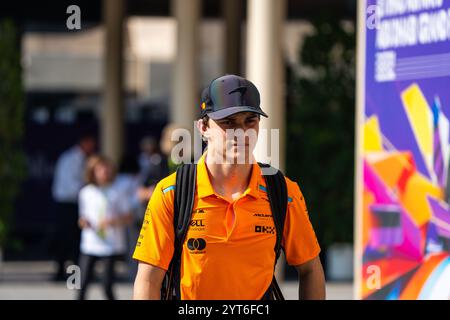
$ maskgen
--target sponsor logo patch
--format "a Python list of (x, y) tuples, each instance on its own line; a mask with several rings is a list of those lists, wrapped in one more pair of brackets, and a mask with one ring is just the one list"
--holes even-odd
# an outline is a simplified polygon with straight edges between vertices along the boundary
[(271, 234), (275, 234), (275, 227), (267, 226), (255, 226), (255, 233), (260, 233)]
[(191, 253), (198, 254), (205, 253), (206, 243), (206, 241), (202, 238), (189, 238), (187, 242), (187, 246)]

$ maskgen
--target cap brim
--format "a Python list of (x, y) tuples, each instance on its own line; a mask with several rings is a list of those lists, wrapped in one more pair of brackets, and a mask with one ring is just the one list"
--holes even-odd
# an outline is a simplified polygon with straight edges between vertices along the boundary
[(244, 106), (240, 106), (236, 107), (232, 107), (226, 108), (212, 112), (206, 114), (212, 119), (215, 120), (219, 120), (240, 112), (250, 112), (254, 113), (259, 114), (267, 118), (268, 118), (268, 115), (263, 112), (262, 110)]

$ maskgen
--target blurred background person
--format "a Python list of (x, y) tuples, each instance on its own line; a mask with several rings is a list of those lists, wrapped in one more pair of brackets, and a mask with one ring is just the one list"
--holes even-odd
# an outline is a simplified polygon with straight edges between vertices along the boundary
[(151, 176), (155, 176), (159, 175), (159, 172), (163, 162), (163, 157), (159, 151), (159, 147), (157, 141), (153, 136), (147, 136), (141, 139), (140, 146), (140, 152), (138, 161), (139, 161), (140, 172), (143, 177)]
[(136, 156), (132, 154), (128, 154), (122, 159), (117, 176), (114, 182), (114, 186), (121, 195), (122, 201), (128, 201), (129, 208), (132, 215), (132, 222), (128, 225), (126, 230), (127, 250), (126, 259), (128, 275), (128, 280), (133, 280), (137, 271), (137, 264), (135, 260), (131, 258), (135, 246), (138, 238), (145, 209), (142, 205), (138, 195), (138, 191), (141, 184), (141, 180), (139, 166)]
[(54, 280), (59, 281), (65, 279), (65, 263), (70, 259), (74, 264), (78, 263), (80, 237), (80, 230), (77, 223), (78, 217), (78, 208), (77, 201), (79, 192), (84, 184), (84, 176), (83, 176), (86, 159), (95, 151), (96, 145), (95, 137), (91, 133), (87, 133), (81, 136), (77, 144), (61, 154), (57, 161), (52, 188), (52, 194), (55, 204), (56, 217), (55, 219), (56, 229), (54, 243), (53, 243), (57, 265), (57, 271), (54, 276)]
[(81, 261), (80, 265), (81, 271), (81, 287), (78, 297), (79, 301), (85, 299), (88, 286), (92, 282), (97, 261), (103, 260), (104, 264), (103, 285), (105, 295), (107, 299), (114, 300), (113, 285), (115, 278), (115, 264), (127, 251), (126, 234), (126, 227), (132, 220), (130, 201), (126, 199), (120, 189), (114, 184), (115, 172), (114, 166), (108, 158), (101, 156), (94, 156), (89, 159), (86, 168), (86, 179), (88, 184), (80, 191), (79, 200), (79, 224), (82, 229), (81, 242)]
[(153, 137), (147, 137), (142, 138), (140, 145), (141, 152), (139, 156), (139, 160), (141, 181), (141, 185), (138, 191), (138, 196), (142, 203), (144, 211), (153, 191), (153, 189), (159, 180), (169, 173), (169, 169), (170, 165), (168, 160), (171, 154), (161, 153), (158, 141)]
[[(161, 138), (161, 142), (160, 140), (162, 154), (168, 159), (166, 160), (167, 166), (168, 174), (175, 172), (178, 166), (178, 164), (175, 159), (172, 158), (172, 151), (177, 144), (181, 142), (171, 138), (178, 136), (175, 131), (180, 130), (186, 130), (190, 131), (190, 127), (184, 125), (173, 123), (169, 123), (163, 128)], [(186, 148), (183, 151), (187, 152), (188, 154), (192, 154), (192, 150), (188, 148), (191, 147), (191, 143), (185, 145)], [(179, 156), (183, 156), (181, 153)]]

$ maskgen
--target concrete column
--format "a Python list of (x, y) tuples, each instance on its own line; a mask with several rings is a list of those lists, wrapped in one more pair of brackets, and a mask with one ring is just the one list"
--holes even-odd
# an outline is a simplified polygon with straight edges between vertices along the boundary
[(124, 102), (123, 87), (124, 83), (123, 60), (123, 39), (124, 35), (123, 26), (125, 14), (125, 0), (103, 0), (103, 20), (105, 28), (105, 40), (103, 72), (104, 76), (104, 82), (102, 104), (100, 119), (100, 142), (101, 152), (112, 159), (117, 163), (122, 155), (124, 140)]
[(171, 122), (188, 128), (193, 129), (193, 122), (196, 118), (200, 109), (200, 97), (198, 63), (198, 47), (199, 49), (198, 22), (201, 11), (201, 0), (172, 0), (172, 12), (177, 21), (177, 53), (172, 76), (172, 92), (170, 112), (170, 118)]
[[(269, 115), (268, 119), (261, 117), (260, 129), (268, 129), (267, 138), (265, 140), (261, 131), (255, 151), (255, 156), (258, 161), (269, 162), (284, 171), (285, 163), (285, 107), (284, 90), (285, 82), (282, 49), (283, 28), (286, 0), (248, 0), (247, 33), (246, 64), (246, 75), (259, 89), (261, 96), (261, 107)], [(284, 277), (284, 254), (279, 259), (275, 272), (278, 280), (283, 281)], [(279, 164), (275, 163), (269, 147), (274, 143), (279, 144)], [(279, 129), (279, 139), (271, 142), (270, 129)]]
[(224, 69), (225, 73), (240, 75), (241, 71), (241, 66), (240, 62), (241, 54), (241, 26), (242, 20), (243, 0), (222, 0), (222, 11), (225, 29), (225, 35), (224, 39), (225, 43), (224, 47), (225, 49), (225, 62)]
[(266, 142), (261, 134), (256, 147), (255, 156), (259, 161), (275, 163), (266, 157), (266, 154), (273, 158), (270, 151), (271, 143), (279, 143), (279, 166), (283, 171), (285, 164), (285, 100), (284, 96), (285, 84), (284, 70), (282, 50), (282, 44), (285, 9), (286, 4), (285, 0), (248, 0), (247, 35), (246, 62), (246, 75), (248, 79), (255, 83), (261, 94), (261, 108), (269, 115), (268, 119), (261, 117), (261, 129), (279, 129), (279, 141), (270, 141), (270, 130), (268, 133), (268, 140), (269, 144), (266, 148)]

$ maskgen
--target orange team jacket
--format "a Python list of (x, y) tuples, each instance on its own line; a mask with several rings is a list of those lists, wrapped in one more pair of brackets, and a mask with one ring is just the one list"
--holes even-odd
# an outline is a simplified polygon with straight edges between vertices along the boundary
[[(271, 283), (274, 271), (276, 232), (266, 191), (265, 180), (257, 163), (253, 165), (249, 185), (243, 194), (232, 203), (214, 193), (205, 163), (205, 153), (198, 161), (195, 198), (191, 221), (183, 247), (181, 263), (181, 299), (186, 300), (256, 300), (261, 299)], [(169, 266), (174, 250), (173, 209), (176, 172), (158, 182), (149, 202), (133, 258), (166, 270)], [(320, 248), (310, 221), (304, 198), (297, 184), (286, 177), (288, 193), (288, 206), (282, 243), (288, 264), (294, 266), (302, 264), (318, 256)]]

